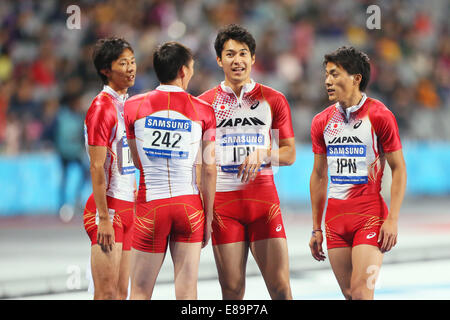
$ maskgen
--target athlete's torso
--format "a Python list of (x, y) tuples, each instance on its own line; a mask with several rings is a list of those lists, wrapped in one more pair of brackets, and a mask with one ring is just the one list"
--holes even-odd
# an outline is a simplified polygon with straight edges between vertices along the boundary
[[(246, 186), (237, 177), (238, 169), (249, 154), (258, 148), (271, 148), (274, 136), (272, 129), (278, 130), (275, 134), (280, 139), (293, 137), (293, 133), (289, 105), (282, 94), (268, 87), (252, 82), (243, 87), (241, 97), (237, 97), (231, 89), (222, 84), (206, 92), (199, 97), (212, 105), (215, 113), (217, 127), (216, 132), (216, 160), (218, 167), (217, 186), (216, 191), (221, 192), (238, 190)], [(274, 185), (271, 165), (262, 164), (262, 169), (253, 183), (258, 184)]]
[(86, 149), (88, 145), (95, 146), (103, 146), (107, 147), (106, 160), (104, 165), (106, 184), (106, 195), (120, 200), (131, 201), (135, 201), (135, 168), (130, 153), (126, 137), (123, 114), (125, 98), (120, 96), (112, 89), (106, 85), (103, 90), (96, 97), (93, 101), (86, 115), (85, 124), (85, 139)]
[(155, 90), (133, 97), (126, 102), (125, 113), (128, 138), (136, 140), (136, 145), (142, 170), (138, 197), (138, 201), (148, 201), (184, 195), (199, 194), (196, 184), (195, 165), (200, 150), (202, 138), (207, 130), (214, 130), (215, 124), (213, 111), (209, 105), (185, 92), (180, 88), (172, 86), (160, 86)]
[(380, 102), (364, 95), (360, 104), (344, 110), (337, 104), (330, 106), (314, 118), (311, 129), (311, 133), (313, 144), (313, 152), (318, 153), (326, 153), (330, 180), (328, 198), (333, 199), (351, 199), (359, 196), (379, 193), (381, 189), (381, 181), (385, 164), (385, 153), (395, 151), (401, 148), (401, 144), (395, 119), (391, 112)]

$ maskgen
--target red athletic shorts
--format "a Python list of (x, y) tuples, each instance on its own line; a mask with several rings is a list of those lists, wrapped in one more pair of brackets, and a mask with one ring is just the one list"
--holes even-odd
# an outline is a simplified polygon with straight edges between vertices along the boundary
[[(134, 202), (131, 202), (117, 199), (107, 196), (107, 203), (110, 216), (113, 220), (115, 242), (122, 243), (122, 250), (131, 250), (131, 241), (134, 217)], [(93, 194), (91, 194), (86, 204), (83, 216), (85, 230), (91, 240), (92, 245), (97, 244), (97, 225), (98, 223), (97, 210)]]
[(199, 195), (185, 195), (171, 198), (160, 199), (147, 202), (141, 202), (136, 204), (136, 208), (135, 227), (132, 247), (137, 250), (152, 253), (162, 253), (166, 252), (168, 241), (170, 236), (170, 241), (193, 243), (203, 241), (204, 229), (204, 213), (202, 203)]
[(388, 214), (388, 208), (380, 194), (362, 196), (352, 199), (345, 200), (329, 199), (325, 219), (325, 227), (327, 243), (327, 248), (330, 249), (340, 247), (352, 247), (362, 244), (367, 244), (379, 247), (382, 246), (378, 242), (380, 228)]
[(226, 192), (216, 192), (214, 207), (214, 217), (212, 225), (213, 232), (211, 237), (213, 245), (216, 245), (246, 241), (249, 242), (272, 238), (286, 238), (283, 222), (281, 214), (279, 200), (275, 186), (259, 186), (257, 185), (241, 190)]

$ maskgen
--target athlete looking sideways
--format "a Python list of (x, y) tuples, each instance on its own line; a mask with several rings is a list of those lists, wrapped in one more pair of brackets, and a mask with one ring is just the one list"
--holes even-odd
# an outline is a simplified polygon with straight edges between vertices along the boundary
[(86, 115), (85, 124), (85, 138), (90, 161), (90, 171), (92, 180), (93, 192), (86, 204), (84, 214), (84, 227), (92, 242), (91, 253), (91, 268), (94, 284), (94, 299), (126, 299), (128, 291), (130, 254), (136, 184), (135, 168), (130, 155), (125, 133), (123, 114), (124, 103), (128, 96), (127, 89), (134, 85), (136, 70), (135, 58), (130, 44), (121, 38), (100, 39), (95, 45), (93, 57), (95, 67), (104, 84), (103, 90), (95, 97)]
[[(311, 128), (311, 134), (314, 156), (314, 165), (310, 180), (313, 228), (310, 244), (311, 253), (316, 260), (323, 261), (325, 257), (322, 247), (323, 238), (321, 224), (327, 196), (328, 172), (330, 177), (325, 224), (328, 254), (334, 274), (346, 299), (374, 299), (374, 282), (381, 266), (384, 253), (392, 249), (397, 242), (397, 223), (406, 185), (406, 169), (397, 124), (394, 116), (384, 104), (367, 96), (364, 92), (370, 79), (370, 67), (368, 55), (353, 48), (342, 47), (332, 53), (325, 55), (324, 63), (326, 76), (325, 84), (329, 99), (336, 102), (314, 117)], [(386, 160), (392, 171), (391, 199), (389, 211), (380, 193), (383, 172)]]

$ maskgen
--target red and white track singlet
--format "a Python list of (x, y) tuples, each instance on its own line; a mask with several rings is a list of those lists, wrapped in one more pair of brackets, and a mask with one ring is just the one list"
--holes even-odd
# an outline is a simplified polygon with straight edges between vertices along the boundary
[(196, 184), (195, 163), (199, 152), (201, 153), (201, 139), (215, 141), (215, 122), (214, 113), (210, 105), (190, 95), (177, 86), (161, 85), (157, 89), (144, 94), (134, 96), (126, 102), (125, 113), (125, 123), (127, 127), (127, 135), (129, 139), (135, 139), (140, 161), (142, 168), (138, 197), (138, 201), (142, 202), (184, 195), (199, 194)]
[(272, 167), (265, 163), (255, 180), (244, 184), (237, 176), (238, 168), (249, 154), (258, 148), (271, 148), (280, 139), (294, 138), (289, 104), (282, 93), (252, 81), (242, 88), (240, 97), (236, 96), (232, 89), (223, 83), (199, 96), (214, 107), (217, 127), (216, 132), (216, 161), (219, 167), (218, 171), (212, 237), (213, 245), (218, 245), (243, 241), (250, 242), (272, 238), (286, 238), (279, 203), (279, 199), (274, 182)]
[(128, 139), (135, 139), (141, 172), (135, 219), (135, 228), (132, 245), (136, 250), (154, 253), (162, 253), (166, 251), (168, 240), (178, 242), (202, 242), (205, 218), (202, 203), (196, 183), (196, 173), (195, 168), (197, 157), (201, 155), (202, 140), (215, 141), (215, 122), (214, 113), (210, 105), (192, 96), (177, 86), (162, 85), (154, 90), (147, 93), (135, 96), (128, 100), (125, 107), (125, 120)]
[(381, 181), (385, 164), (385, 158), (384, 154), (401, 149), (401, 143), (395, 118), (391, 111), (382, 103), (363, 94), (361, 102), (357, 105), (343, 110), (338, 103), (329, 107), (314, 117), (311, 128), (311, 133), (313, 152), (319, 154), (326, 154), (327, 158), (330, 178), (329, 198), (336, 199), (349, 199), (368, 194), (378, 194), (381, 189)]
[(358, 105), (350, 107), (344, 110), (338, 103), (329, 107), (314, 117), (311, 129), (311, 134), (314, 154), (327, 154), (328, 169), (330, 178), (327, 209), (325, 217), (325, 229), (328, 249), (343, 247), (352, 247), (363, 244), (381, 247), (378, 242), (380, 229), (388, 214), (388, 209), (380, 194), (382, 177), (386, 160), (385, 154), (401, 149), (401, 143), (395, 118), (391, 111), (379, 101), (368, 97), (363, 93), (363, 97)]
[[(225, 86), (224, 82), (214, 88), (203, 93), (199, 98), (211, 104), (214, 108), (217, 126), (216, 131), (216, 161), (219, 167), (217, 179), (217, 192), (235, 191), (246, 187), (237, 176), (238, 168), (249, 154), (257, 148), (272, 148), (274, 139), (284, 139), (294, 137), (289, 104), (283, 94), (269, 87), (256, 83), (252, 80), (249, 84), (244, 85), (241, 91), (241, 96), (237, 97), (231, 88)], [(263, 163), (262, 170), (252, 184), (274, 185), (272, 167)]]
[(108, 86), (104, 86), (103, 90), (96, 96), (87, 112), (85, 120), (85, 137), (86, 149), (89, 146), (103, 146), (107, 147), (106, 161), (104, 166), (106, 183), (106, 195), (116, 199), (127, 201), (134, 202), (135, 198), (135, 168), (131, 156), (127, 141), (123, 115), (126, 96), (119, 96), (113, 89)]

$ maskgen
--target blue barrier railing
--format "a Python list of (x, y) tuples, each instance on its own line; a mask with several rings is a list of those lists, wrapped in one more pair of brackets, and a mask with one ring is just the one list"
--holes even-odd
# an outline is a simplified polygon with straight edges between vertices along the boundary
[[(0, 216), (7, 216), (25, 214), (57, 213), (60, 205), (62, 171), (58, 156), (52, 153), (26, 154), (15, 157), (0, 156)], [(409, 141), (402, 144), (408, 173), (407, 196), (425, 195), (430, 196), (441, 196), (450, 195), (450, 142), (413, 142)], [(290, 167), (275, 168), (275, 181), (281, 202), (296, 203), (307, 203), (309, 199), (309, 179), (312, 169), (314, 157), (309, 144), (298, 144), (297, 149), (297, 155), (296, 162)], [(90, 178), (84, 178), (79, 167), (72, 163), (68, 169), (66, 189), (66, 202), (74, 204), (77, 192), (81, 187), (80, 199), (83, 206), (91, 191)], [(80, 182), (85, 182), (80, 188)]]

